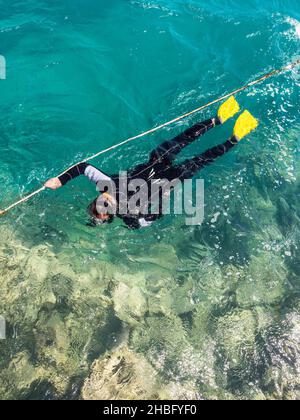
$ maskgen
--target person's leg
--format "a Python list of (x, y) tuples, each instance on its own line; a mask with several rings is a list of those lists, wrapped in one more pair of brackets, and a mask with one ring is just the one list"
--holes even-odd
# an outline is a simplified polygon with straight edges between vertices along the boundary
[(179, 135), (173, 139), (165, 142), (152, 152), (150, 156), (150, 162), (159, 161), (165, 161), (172, 162), (179, 153), (186, 147), (194, 142), (198, 138), (206, 133), (217, 125), (220, 125), (221, 123), (218, 118), (214, 118), (202, 122), (195, 125)]
[(203, 135), (216, 126), (226, 122), (226, 121), (234, 116), (240, 109), (239, 105), (233, 96), (231, 97), (221, 105), (218, 111), (218, 115), (214, 118), (198, 123), (170, 141), (167, 141), (161, 145), (151, 153), (149, 162), (164, 161), (170, 164), (183, 149), (188, 146), (201, 136)]
[(194, 177), (197, 173), (205, 167), (213, 163), (214, 161), (228, 152), (239, 142), (233, 137), (233, 138), (220, 145), (215, 147), (208, 150), (202, 154), (192, 159), (186, 161), (181, 164), (174, 167), (174, 178), (178, 178), (182, 181), (186, 179), (190, 179)]
[(248, 112), (250, 111), (245, 111), (238, 119), (236, 122), (233, 135), (231, 139), (220, 145), (215, 147), (208, 150), (202, 154), (190, 160), (188, 160), (177, 166), (174, 166), (174, 178), (179, 178), (181, 181), (192, 178), (202, 169), (207, 166), (213, 163), (214, 161), (228, 152), (245, 137), (258, 127), (259, 122)]

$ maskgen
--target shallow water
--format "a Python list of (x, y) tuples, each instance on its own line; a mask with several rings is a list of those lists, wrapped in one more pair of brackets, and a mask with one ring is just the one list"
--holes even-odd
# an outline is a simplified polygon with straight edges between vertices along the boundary
[[(158, 383), (137, 383), (122, 397), (135, 398), (140, 387), (145, 398), (226, 398), (230, 399), (299, 398), (300, 350), (299, 346), (300, 238), (299, 172), (300, 82), (299, 69), (282, 75), (239, 95), (239, 102), (260, 118), (260, 128), (230, 154), (202, 172), (206, 187), (205, 223), (198, 227), (186, 227), (184, 216), (167, 217), (150, 228), (136, 232), (125, 230), (120, 222), (97, 230), (86, 227), (86, 206), (95, 196), (94, 187), (81, 179), (56, 192), (46, 192), (1, 220), (0, 265), (0, 312), (7, 320), (7, 340), (0, 342), (0, 398), (79, 398), (91, 394), (83, 384), (90, 375), (92, 363), (105, 355), (122, 353), (130, 365), (136, 363), (158, 373)], [(115, 0), (111, 2), (91, 0), (53, 1), (32, 0), (22, 1), (0, 1), (0, 53), (7, 59), (7, 80), (1, 81), (0, 118), (0, 167), (1, 203), (3, 207), (76, 161), (205, 103), (299, 57), (300, 37), (300, 17), (298, 1), (226, 1), (135, 1)], [(105, 155), (93, 163), (113, 173), (144, 161), (155, 146), (198, 120), (215, 114), (215, 108)], [(227, 138), (233, 126), (229, 123), (211, 133), (183, 153), (182, 157), (191, 156)], [(107, 388), (93, 397), (120, 397), (116, 383)]]

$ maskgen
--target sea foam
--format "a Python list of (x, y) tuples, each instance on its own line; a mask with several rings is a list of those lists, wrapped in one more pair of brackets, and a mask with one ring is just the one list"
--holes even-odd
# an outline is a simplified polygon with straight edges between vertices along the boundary
[(300, 22), (297, 20), (293, 18), (289, 18), (288, 17), (287, 22), (290, 24), (295, 28), (297, 37), (300, 39)]

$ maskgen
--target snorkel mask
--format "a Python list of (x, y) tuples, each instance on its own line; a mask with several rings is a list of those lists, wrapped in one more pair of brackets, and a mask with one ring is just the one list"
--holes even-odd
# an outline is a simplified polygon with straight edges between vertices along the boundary
[[(104, 193), (91, 203), (88, 208), (88, 212), (91, 218), (91, 226), (100, 226), (105, 224), (109, 224), (113, 222), (115, 210), (116, 208), (116, 203), (115, 199), (108, 194)], [(101, 215), (106, 217), (101, 218)]]

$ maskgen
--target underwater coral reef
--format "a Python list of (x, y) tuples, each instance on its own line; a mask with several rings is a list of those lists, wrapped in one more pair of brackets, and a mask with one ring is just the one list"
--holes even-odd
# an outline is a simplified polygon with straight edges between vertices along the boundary
[[(0, 342), (1, 363), (0, 382), (0, 394), (3, 399), (41, 398), (46, 399), (76, 398), (95, 399), (299, 399), (299, 337), (299, 272), (298, 255), (300, 219), (300, 208), (297, 198), (300, 191), (300, 183), (287, 183), (271, 196), (249, 186), (249, 199), (256, 214), (246, 220), (237, 219), (234, 206), (227, 218), (221, 215), (213, 224), (214, 239), (218, 235), (220, 248), (216, 249), (211, 241), (211, 221), (201, 227), (184, 232), (178, 244), (153, 243), (146, 254), (135, 252), (135, 260), (130, 267), (127, 258), (118, 264), (97, 259), (83, 260), (75, 246), (63, 246), (57, 251), (48, 244), (32, 246), (21, 238), (22, 231), (13, 231), (7, 226), (1, 226), (2, 244), (0, 250), (1, 269), (0, 310), (6, 316), (8, 335), (7, 340)], [(248, 236), (236, 235), (235, 222), (246, 227)]]

